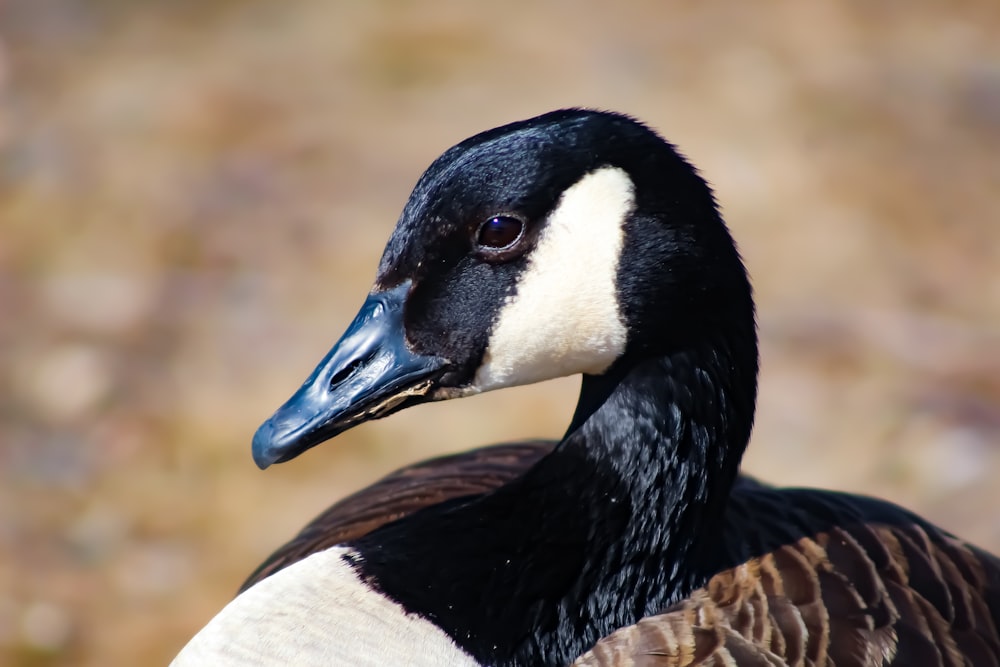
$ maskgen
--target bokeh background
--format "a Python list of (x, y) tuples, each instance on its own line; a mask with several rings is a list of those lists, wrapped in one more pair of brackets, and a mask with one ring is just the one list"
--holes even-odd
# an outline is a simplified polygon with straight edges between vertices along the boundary
[(251, 432), (291, 393), (341, 332), (368, 290), (380, 250), (418, 173), (443, 149), (476, 131), (562, 106), (583, 105), (624, 110), (643, 118), (681, 146), (713, 183), (756, 282), (763, 351), (762, 394), (746, 470), (775, 483), (835, 487), (893, 498), (985, 547), (1000, 549), (1000, 139), (1000, 3), (847, 0), (833, 3), (601, 2), (342, 0), (5, 0), (0, 15), (0, 664), (162, 664), (227, 600), (260, 559), (336, 498), (407, 462), (484, 443), (534, 435), (559, 436), (571, 413), (578, 382), (570, 380), (421, 408), (357, 429), (291, 463), (260, 473), (248, 454)]

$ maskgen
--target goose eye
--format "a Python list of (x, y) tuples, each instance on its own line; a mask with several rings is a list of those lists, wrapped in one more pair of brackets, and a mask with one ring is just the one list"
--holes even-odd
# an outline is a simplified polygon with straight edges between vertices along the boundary
[(494, 216), (483, 223), (478, 230), (476, 242), (479, 248), (487, 250), (505, 250), (514, 245), (522, 236), (524, 225), (522, 221), (510, 216)]

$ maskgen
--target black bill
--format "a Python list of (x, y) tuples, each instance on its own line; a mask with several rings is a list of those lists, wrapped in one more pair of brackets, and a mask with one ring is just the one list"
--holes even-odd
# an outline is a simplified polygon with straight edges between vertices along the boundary
[(447, 370), (445, 359), (412, 353), (406, 343), (403, 322), (403, 306), (411, 284), (407, 281), (397, 287), (370, 295), (345, 333), (296, 393), (263, 424), (254, 435), (252, 449), (254, 461), (262, 470), (274, 463), (286, 461), (352, 427), (367, 420), (383, 417), (402, 408), (422, 401), (434, 382)]

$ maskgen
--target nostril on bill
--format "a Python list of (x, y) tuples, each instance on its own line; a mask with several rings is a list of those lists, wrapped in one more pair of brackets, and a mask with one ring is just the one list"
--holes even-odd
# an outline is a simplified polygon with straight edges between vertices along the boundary
[(340, 369), (330, 378), (329, 387), (331, 391), (351, 377), (361, 367), (370, 361), (374, 355), (370, 355), (366, 357), (353, 360)]
[(361, 364), (361, 360), (354, 360), (345, 366), (332, 376), (330, 380), (329, 387), (330, 391), (334, 389), (354, 373)]

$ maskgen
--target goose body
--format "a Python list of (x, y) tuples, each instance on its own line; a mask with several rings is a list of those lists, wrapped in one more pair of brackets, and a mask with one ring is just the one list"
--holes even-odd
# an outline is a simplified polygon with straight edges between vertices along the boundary
[(561, 110), (478, 134), (443, 153), (420, 178), (385, 249), (372, 290), (354, 322), (297, 393), (256, 432), (252, 451), (260, 467), (290, 459), (350, 427), (410, 406), (577, 373), (584, 375), (577, 409), (563, 439), (487, 447), (406, 467), (332, 506), (258, 568), (239, 593), (182, 651), (175, 664), (456, 665), (1000, 665), (1000, 561), (885, 501), (818, 490), (772, 488), (737, 474), (753, 422), (758, 361), (753, 302), (746, 272), (707, 185), (671, 145), (634, 119), (608, 112)]

